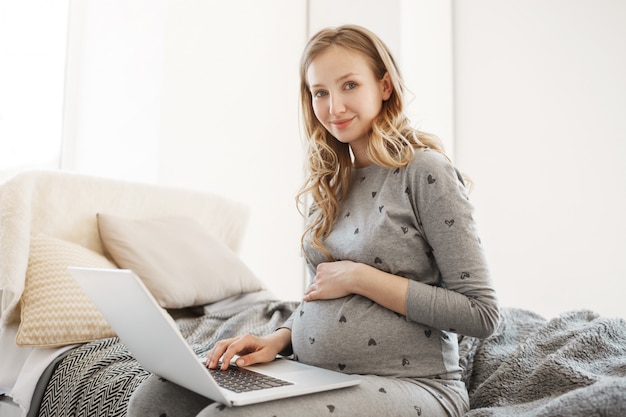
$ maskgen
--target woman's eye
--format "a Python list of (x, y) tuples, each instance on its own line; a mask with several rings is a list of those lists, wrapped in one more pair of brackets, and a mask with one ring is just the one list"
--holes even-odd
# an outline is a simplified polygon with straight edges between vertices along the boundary
[(345, 89), (349, 90), (354, 89), (357, 85), (356, 83), (352, 82), (348, 82), (347, 84), (346, 82)]
[(313, 95), (315, 98), (319, 98), (323, 97), (327, 95), (327, 92), (322, 90), (318, 90), (313, 93)]

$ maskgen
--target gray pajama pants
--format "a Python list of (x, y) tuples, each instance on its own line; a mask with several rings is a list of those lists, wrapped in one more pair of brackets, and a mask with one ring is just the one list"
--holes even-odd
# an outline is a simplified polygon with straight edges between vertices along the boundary
[(469, 407), (466, 389), (462, 381), (445, 381), (441, 380), (393, 378), (365, 375), (361, 384), (354, 387), (240, 407), (228, 408), (156, 376), (152, 376), (143, 382), (137, 389), (129, 401), (128, 417), (209, 417), (213, 416), (262, 417), (289, 417), (352, 416), (399, 417), (403, 416), (418, 417), (435, 417), (439, 416), (458, 417), (468, 411)]

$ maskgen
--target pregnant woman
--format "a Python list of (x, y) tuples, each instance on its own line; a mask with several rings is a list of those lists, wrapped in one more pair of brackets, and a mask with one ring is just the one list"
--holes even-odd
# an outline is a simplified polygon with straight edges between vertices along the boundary
[[(466, 181), (445, 154), (437, 138), (411, 127), (403, 109), (404, 83), (388, 47), (374, 34), (360, 26), (348, 25), (319, 31), (306, 43), (301, 62), (301, 103), (307, 142), (308, 176), (299, 196), (302, 208), (307, 197), (311, 205), (304, 211), (308, 224), (302, 238), (303, 252), (312, 277), (300, 307), (283, 326), (264, 338), (250, 335), (219, 341), (208, 354), (207, 367), (216, 368), (221, 358), (225, 367), (236, 354), (238, 366), (270, 361), (279, 353), (292, 353), (297, 361), (343, 372), (363, 375), (363, 383), (354, 387), (243, 407), (228, 408), (190, 394), (181, 394), (166, 416), (187, 415), (212, 416), (460, 416), (469, 409), (468, 394), (460, 376), (457, 333), (481, 338), (489, 336), (498, 325), (499, 307), (475, 224)], [(170, 383), (153, 381), (140, 387), (131, 401), (131, 415), (153, 416), (148, 410), (165, 395)]]

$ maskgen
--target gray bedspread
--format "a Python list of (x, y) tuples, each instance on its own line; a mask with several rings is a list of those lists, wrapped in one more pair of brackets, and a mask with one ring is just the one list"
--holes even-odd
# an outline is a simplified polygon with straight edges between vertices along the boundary
[(495, 416), (546, 417), (552, 416), (583, 417), (595, 416), (626, 417), (626, 320), (602, 317), (590, 311), (571, 311), (548, 321), (531, 312), (517, 309), (503, 309), (502, 322), (497, 332), (491, 337), (482, 341), (469, 338), (461, 340), (460, 347), (467, 366), (466, 382), (470, 392), (471, 410), (465, 417)]
[(204, 355), (217, 341), (239, 335), (249, 333), (255, 335), (263, 335), (270, 334), (285, 322), (300, 303), (295, 302), (275, 301), (260, 301), (245, 307), (235, 306), (212, 313), (203, 315), (197, 318), (189, 318), (177, 319), (177, 323), (182, 334), (197, 355)]

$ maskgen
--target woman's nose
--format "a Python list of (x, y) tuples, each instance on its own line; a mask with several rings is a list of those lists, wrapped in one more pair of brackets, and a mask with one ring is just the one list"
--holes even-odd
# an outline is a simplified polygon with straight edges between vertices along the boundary
[(339, 96), (330, 96), (330, 106), (329, 110), (330, 114), (335, 116), (341, 114), (346, 111), (345, 110), (345, 106)]

